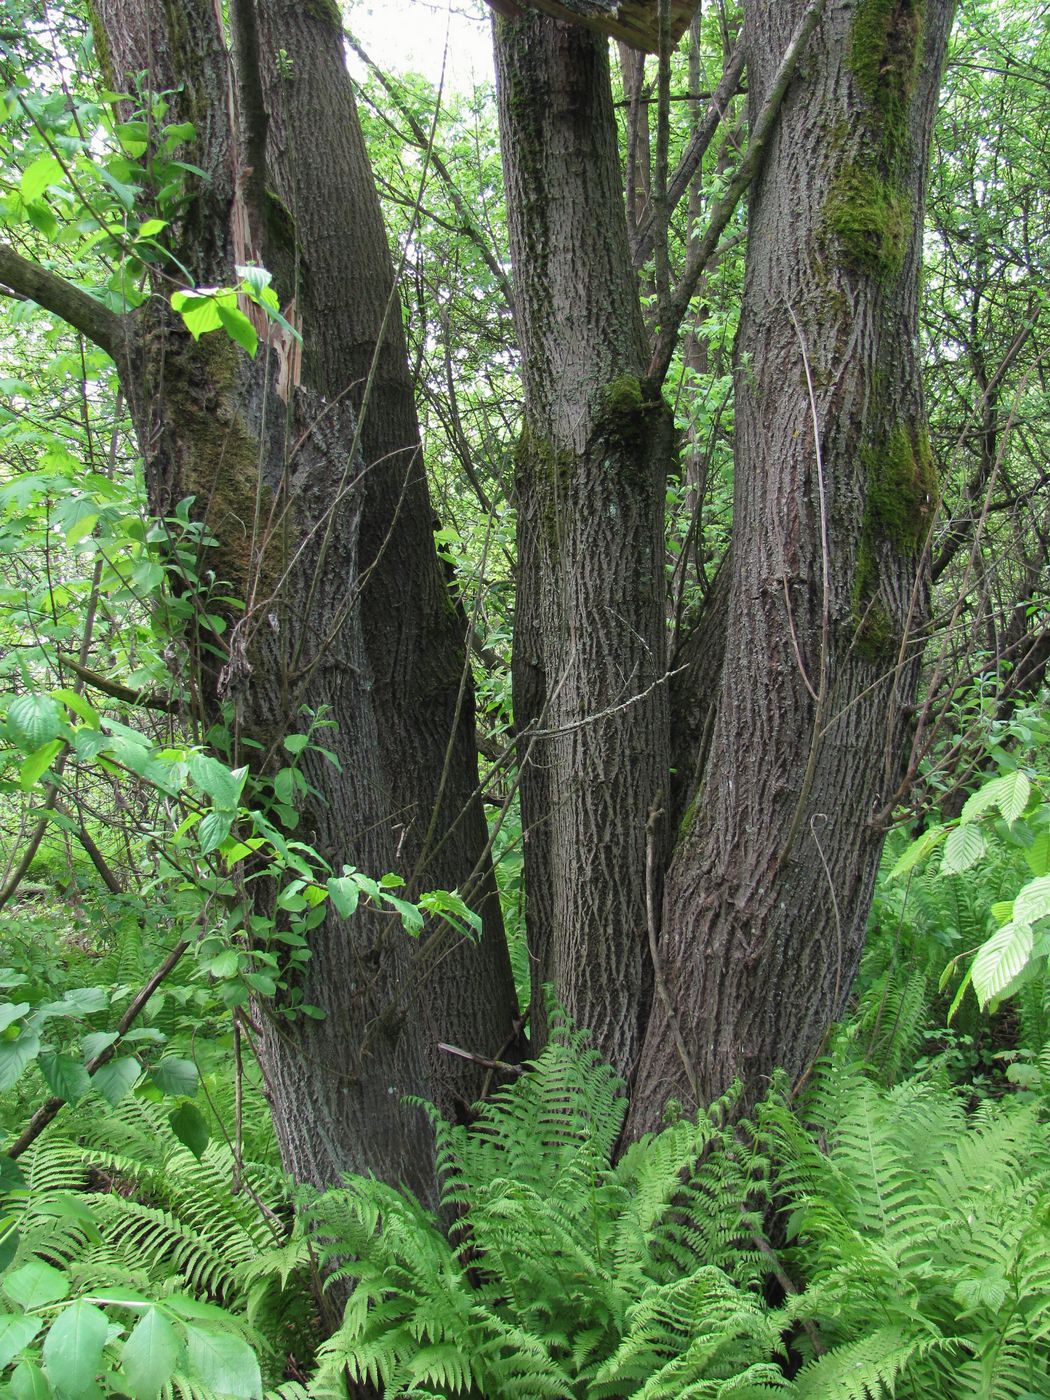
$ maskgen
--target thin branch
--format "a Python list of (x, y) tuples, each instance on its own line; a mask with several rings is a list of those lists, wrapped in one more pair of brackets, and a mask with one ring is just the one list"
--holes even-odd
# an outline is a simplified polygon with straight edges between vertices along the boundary
[(180, 708), (176, 700), (160, 692), (141, 690), (103, 676), (69, 657), (61, 657), (62, 664), (74, 673), (80, 681), (103, 694), (136, 707), (150, 709), (177, 715)]
[(18, 253), (9, 244), (0, 242), (0, 284), (18, 296), (32, 301), (63, 319), (111, 356), (118, 364), (122, 362), (127, 352), (128, 329), (125, 317), (112, 311), (85, 291)]
[(811, 0), (794, 32), (772, 82), (765, 102), (754, 123), (747, 152), (723, 196), (712, 208), (709, 223), (703, 235), (690, 247), (681, 279), (671, 298), (671, 312), (668, 323), (660, 327), (647, 377), (655, 388), (663, 384), (671, 363), (682, 324), (699, 281), (718, 246), (719, 239), (743, 195), (761, 170), (768, 145), (774, 131), (781, 105), (801, 55), (824, 10), (825, 0)]
[[(85, 1068), (90, 1075), (113, 1058), (122, 1040), (154, 993), (176, 966), (190, 945), (188, 940), (181, 940), (132, 1000), (118, 1024), (115, 1040), (86, 1063)], [(22, 1155), (54, 1118), (67, 1100), (56, 1096), (48, 1100), (32, 1117), (28, 1125), (6, 1154), (9, 1158), (14, 1159)]]
[(655, 803), (650, 810), (646, 824), (646, 903), (648, 939), (655, 989), (665, 1011), (675, 1044), (693, 1099), (693, 1108), (698, 1109), (702, 1103), (697, 1073), (685, 1042), (663, 972), (659, 946), (658, 914), (656, 901), (657, 835), (659, 824), (665, 812)]
[[(671, 214), (685, 195), (698, 168), (717, 131), (731, 100), (738, 90), (744, 66), (744, 52), (741, 44), (734, 51), (716, 90), (711, 96), (702, 120), (698, 123), (668, 185), (667, 194), (667, 213)], [(653, 252), (657, 231), (655, 212), (648, 212), (637, 231), (633, 254), (636, 271)]]

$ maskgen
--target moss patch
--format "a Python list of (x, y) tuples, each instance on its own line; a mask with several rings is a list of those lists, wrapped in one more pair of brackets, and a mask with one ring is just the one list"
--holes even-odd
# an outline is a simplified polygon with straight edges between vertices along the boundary
[(853, 23), (848, 63), (859, 89), (876, 114), (877, 119), (886, 134), (905, 146), (907, 140), (908, 107), (915, 91), (920, 71), (924, 12), (924, 0), (862, 0)]
[(545, 539), (549, 548), (557, 551), (559, 538), (559, 503), (566, 499), (571, 486), (573, 458), (569, 451), (557, 449), (551, 441), (525, 426), (519, 438), (514, 453), (514, 466), (519, 495), (523, 499), (533, 494), (539, 503), (540, 517)]
[(831, 190), (825, 209), (826, 224), (838, 243), (845, 262), (855, 270), (869, 275), (880, 281), (892, 280), (899, 276), (903, 267), (911, 221), (910, 201), (872, 167), (849, 163), (839, 171)]
[(898, 644), (897, 630), (891, 616), (878, 598), (880, 552), (888, 548), (914, 556), (925, 546), (940, 491), (927, 429), (899, 422), (879, 441), (862, 446), (860, 453), (866, 476), (866, 508), (858, 550), (852, 597), (852, 608), (855, 631), (854, 645), (861, 655), (881, 662)]

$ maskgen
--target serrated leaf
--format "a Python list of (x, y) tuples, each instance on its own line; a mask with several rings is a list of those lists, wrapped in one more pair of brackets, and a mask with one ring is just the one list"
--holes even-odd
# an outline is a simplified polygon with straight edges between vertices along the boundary
[(14, 743), (28, 753), (34, 753), (61, 733), (63, 721), (59, 706), (50, 695), (21, 695), (11, 700), (8, 706), (7, 717), (8, 734)]
[(39, 1064), (42, 1073), (53, 1094), (71, 1104), (77, 1103), (91, 1088), (91, 1081), (84, 1064), (65, 1053), (40, 1053)]
[(5, 1277), (3, 1287), (8, 1296), (27, 1312), (60, 1301), (70, 1296), (70, 1281), (67, 1273), (35, 1257)]
[(194, 1096), (198, 1092), (199, 1076), (196, 1065), (190, 1060), (172, 1057), (164, 1059), (152, 1068), (151, 1079), (164, 1094), (179, 1095)]
[(1000, 779), (1001, 787), (996, 799), (996, 803), (1005, 821), (1012, 823), (1024, 813), (1031, 793), (1031, 784), (1026, 774), (1019, 769), (1011, 773), (1006, 774)]
[(934, 850), (946, 836), (946, 828), (936, 824), (922, 833), (907, 847), (898, 859), (890, 873), (890, 878), (899, 878), (911, 870)]
[(969, 869), (985, 854), (987, 847), (985, 834), (981, 826), (974, 824), (956, 826), (949, 833), (945, 842), (939, 871), (943, 875), (959, 874)]
[(169, 1122), (176, 1137), (197, 1159), (201, 1158), (210, 1140), (210, 1131), (207, 1121), (193, 1104), (183, 1103), (169, 1116)]
[(42, 1355), (45, 1371), (53, 1386), (62, 1393), (64, 1400), (73, 1400), (95, 1393), (95, 1379), (102, 1366), (102, 1355), (109, 1332), (109, 1325), (105, 1315), (98, 1307), (79, 1299), (61, 1312), (51, 1327), (44, 1342)]
[(1022, 888), (1015, 898), (1013, 917), (1018, 922), (1034, 924), (1043, 918), (1050, 916), (1050, 874), (1031, 881)]
[(42, 1319), (12, 1313), (0, 1315), (0, 1369), (5, 1368), (36, 1336), (43, 1325)]
[(122, 1356), (122, 1367), (130, 1393), (138, 1400), (154, 1400), (171, 1377), (178, 1364), (181, 1347), (179, 1336), (171, 1321), (157, 1307), (151, 1307), (139, 1320), (124, 1345)]
[(36, 1057), (40, 1049), (39, 1035), (26, 1026), (14, 1041), (0, 1040), (0, 1092), (10, 1089), (19, 1079), (26, 1068)]
[(991, 1001), (1000, 996), (1028, 963), (1033, 947), (1033, 933), (1030, 925), (1015, 921), (1008, 923), (985, 942), (977, 952), (971, 969), (973, 986), (982, 1009)]
[(141, 1066), (135, 1057), (125, 1057), (111, 1061), (97, 1069), (92, 1076), (92, 1087), (102, 1094), (109, 1104), (115, 1107), (135, 1085), (141, 1073)]
[(233, 1397), (237, 1400), (259, 1400), (262, 1394), (262, 1379), (258, 1361), (253, 1350), (244, 1339), (232, 1330), (226, 1331), (193, 1323), (186, 1323), (188, 1361), (191, 1375), (205, 1386), (224, 1396)]
[(1043, 830), (1036, 835), (1031, 846), (1024, 851), (1024, 856), (1034, 876), (1040, 876), (1050, 874), (1050, 830)]

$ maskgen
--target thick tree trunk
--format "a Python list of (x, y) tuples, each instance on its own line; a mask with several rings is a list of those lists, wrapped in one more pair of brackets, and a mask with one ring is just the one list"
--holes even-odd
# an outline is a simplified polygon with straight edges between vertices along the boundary
[[(97, 0), (95, 11), (114, 78), (146, 69), (154, 90), (180, 89), (175, 106), (197, 126), (196, 159), (207, 173), (172, 232), (178, 257), (198, 285), (230, 285), (237, 263), (260, 259), (271, 268), (286, 314), (301, 323), (305, 347), (300, 378), (290, 341), (251, 360), (220, 334), (193, 343), (166, 305), (170, 285), (160, 279), (140, 316), (122, 375), (142, 446), (152, 510), (167, 517), (186, 496), (215, 539), (203, 562), (246, 607), (230, 612), (225, 637), (203, 637), (200, 692), (206, 720), (233, 706), (235, 742), (274, 755), (284, 734), (302, 729), (303, 706), (335, 722), (324, 742), (338, 757), (339, 769), (307, 750), (301, 763), (315, 793), (294, 834), (320, 851), (337, 872), (344, 862), (375, 876), (408, 865), (418, 889), (469, 883), (485, 906), (487, 939), (482, 952), (448, 939), (421, 984), (419, 949), (392, 918), (362, 906), (349, 924), (332, 914), (312, 935), (302, 995), (328, 1013), (321, 1022), (266, 1012), (261, 1046), (284, 1162), (298, 1178), (329, 1183), (350, 1169), (406, 1182), (425, 1199), (434, 1193), (430, 1132), (422, 1113), (403, 1104), (404, 1095), (473, 1096), (479, 1081), (466, 1075), (438, 1086), (434, 1046), (441, 1037), (497, 1053), (511, 1032), (513, 993), (496, 903), (489, 897), (480, 809), (467, 801), (476, 781), (470, 684), (461, 685), (464, 620), (447, 596), (436, 556), (395, 300), (368, 407), (361, 388), (380, 336), (392, 272), (345, 73), (336, 13), (317, 7), (236, 2), (230, 13), (240, 50), (238, 95), (212, 3), (148, 6), (141, 0)], [(308, 137), (307, 105), (323, 101), (342, 113), (324, 146)], [(425, 704), (426, 724), (402, 753), (401, 734)], [(397, 539), (397, 589), (380, 545)], [(362, 602), (363, 574), (370, 569), (372, 594)], [(275, 189), (260, 178), (269, 163)]]
[(535, 1043), (544, 1041), (543, 986), (547, 982), (578, 1024), (590, 1029), (601, 1052), (625, 1075), (634, 1065), (648, 980), (645, 868), (649, 811), (662, 799), (668, 759), (663, 560), (664, 479), (673, 447), (673, 423), (663, 400), (644, 382), (645, 339), (631, 266), (609, 82), (607, 42), (582, 29), (530, 14), (495, 22), (500, 119), (525, 390), (525, 425), (517, 454), (519, 593), (513, 668), (516, 718), (524, 746), (522, 794)]
[[(829, 7), (800, 67), (751, 201), (747, 276), (737, 351), (737, 451), (729, 629), (710, 749), (701, 783), (681, 825), (666, 888), (660, 960), (669, 1000), (655, 1002), (636, 1079), (629, 1132), (655, 1128), (671, 1098), (689, 1109), (741, 1081), (752, 1098), (779, 1065), (796, 1078), (818, 1052), (828, 1025), (841, 1011), (857, 964), (882, 838), (871, 819), (895, 786), (904, 708), (913, 695), (925, 605), (925, 542), (937, 494), (922, 407), (916, 340), (916, 311), (926, 159), (952, 4), (947, 0), (854, 0)], [(773, 7), (756, 0), (745, 7), (750, 103), (755, 113), (802, 8), (801, 0)]]

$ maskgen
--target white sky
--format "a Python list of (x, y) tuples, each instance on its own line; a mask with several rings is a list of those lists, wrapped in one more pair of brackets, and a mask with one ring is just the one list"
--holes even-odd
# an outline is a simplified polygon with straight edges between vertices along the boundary
[(342, 0), (348, 26), (375, 63), (390, 72), (419, 71), (436, 85), (440, 79), (447, 41), (445, 88), (449, 91), (469, 92), (477, 82), (491, 82), (493, 70), (488, 6), (481, 0)]

